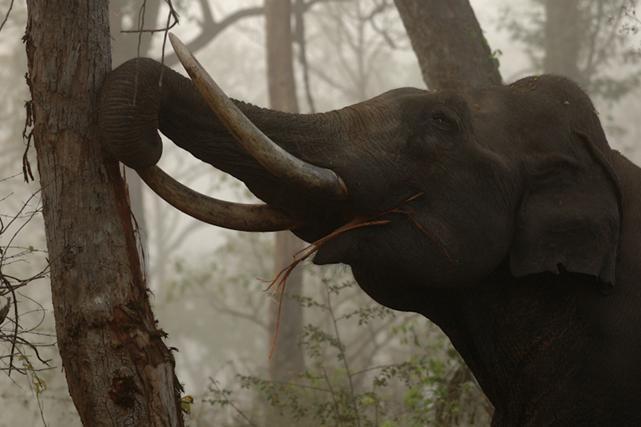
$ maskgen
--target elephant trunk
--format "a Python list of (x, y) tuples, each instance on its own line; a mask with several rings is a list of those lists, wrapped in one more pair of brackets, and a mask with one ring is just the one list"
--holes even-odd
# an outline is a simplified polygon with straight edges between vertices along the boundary
[[(163, 150), (158, 130), (192, 155), (243, 181), (254, 194), (268, 202), (271, 208), (269, 225), (262, 226), (255, 212), (264, 212), (264, 208), (252, 208), (253, 219), (245, 229), (256, 231), (294, 227), (301, 223), (300, 218), (332, 201), (344, 197), (345, 188), (340, 179), (331, 169), (339, 161), (339, 155), (332, 145), (340, 141), (342, 129), (340, 115), (335, 113), (305, 115), (277, 112), (236, 101), (232, 104), (271, 140), (285, 155), (285, 165), (296, 163), (304, 165), (297, 172), (299, 179), (286, 175), (292, 172), (265, 164), (265, 159), (248, 152), (252, 148), (238, 143), (236, 139), (246, 137), (224, 123), (214, 114), (193, 83), (172, 70), (152, 60), (139, 58), (121, 65), (107, 77), (102, 89), (98, 121), (103, 143), (107, 152), (133, 169), (146, 172), (140, 174), (149, 183), (166, 185), (168, 177), (154, 171)], [(181, 209), (197, 203), (192, 194), (181, 202), (167, 200)], [(305, 189), (305, 179), (300, 175), (306, 171), (312, 171), (313, 182)], [(230, 228), (239, 228), (217, 218), (206, 221)], [(174, 191), (153, 189), (158, 193), (170, 194)], [(178, 183), (172, 183), (173, 189), (179, 188)], [(308, 163), (311, 157), (315, 167)]]
[(125, 63), (109, 74), (101, 90), (99, 110), (99, 127), (104, 148), (116, 159), (133, 169), (138, 170), (148, 168), (156, 164), (162, 155), (162, 143), (157, 131), (159, 127), (159, 113), (161, 93), (160, 67), (154, 61), (147, 59), (137, 59)]

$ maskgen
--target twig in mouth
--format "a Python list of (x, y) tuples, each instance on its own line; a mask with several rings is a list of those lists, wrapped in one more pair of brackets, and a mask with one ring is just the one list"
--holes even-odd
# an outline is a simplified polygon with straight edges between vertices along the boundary
[[(295, 254), (292, 262), (278, 273), (275, 278), (271, 281), (266, 290), (270, 290), (275, 287), (278, 294), (278, 303), (276, 323), (274, 332), (272, 338), (269, 358), (271, 359), (276, 348), (276, 344), (279, 333), (283, 299), (288, 278), (297, 266), (319, 250), (323, 245), (337, 237), (349, 231), (367, 227), (385, 225), (393, 222), (388, 219), (379, 219), (388, 214), (398, 214), (405, 215), (416, 228), (437, 246), (453, 265), (456, 261), (451, 257), (444, 243), (435, 235), (427, 231), (423, 225), (419, 223), (415, 217), (415, 211), (408, 208), (395, 207), (366, 218), (359, 217), (340, 227), (329, 234), (312, 243)], [(414, 195), (403, 201), (399, 206), (404, 206), (411, 202), (416, 200), (425, 194), (421, 192)]]
[(408, 210), (396, 209), (389, 213), (395, 213), (402, 214), (408, 217), (413, 225), (423, 234), (436, 245), (447, 258), (450, 263), (454, 264), (455, 260), (451, 257), (446, 247), (441, 240), (435, 235), (428, 232), (423, 225), (418, 222), (414, 215), (416, 213), (412, 210)]
[(283, 300), (287, 281), (292, 272), (297, 266), (319, 250), (326, 243), (344, 233), (353, 230), (361, 228), (388, 224), (392, 220), (370, 220), (356, 219), (335, 230), (331, 233), (312, 243), (294, 255), (293, 261), (285, 268), (279, 272), (269, 285), (266, 290), (269, 290), (275, 287), (278, 293), (278, 304), (276, 322), (274, 333), (272, 337), (269, 359), (271, 359), (275, 351), (277, 339), (279, 334)]
[[(266, 290), (270, 290), (275, 287), (278, 294), (278, 303), (276, 323), (272, 339), (269, 357), (271, 359), (276, 348), (276, 344), (279, 333), (283, 299), (288, 278), (296, 267), (315, 253), (324, 245), (340, 235), (353, 230), (367, 227), (385, 225), (393, 222), (388, 219), (378, 219), (386, 215), (392, 213), (401, 213), (407, 215), (417, 227), (429, 237), (432, 238), (416, 221), (413, 217), (411, 211), (404, 211), (397, 207), (376, 214), (367, 218), (358, 217), (338, 228), (329, 234), (312, 243), (295, 254), (292, 262), (278, 273), (275, 278), (271, 281)], [(400, 206), (405, 205), (425, 195), (421, 192), (414, 195), (403, 201)], [(450, 256), (445, 252), (448, 257)]]

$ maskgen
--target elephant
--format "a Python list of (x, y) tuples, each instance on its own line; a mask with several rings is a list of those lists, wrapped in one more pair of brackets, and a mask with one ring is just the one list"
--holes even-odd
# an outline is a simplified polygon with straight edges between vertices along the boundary
[[(419, 313), (437, 324), (450, 339), (494, 406), (493, 426), (641, 425), (641, 169), (610, 146), (591, 100), (578, 85), (563, 77), (550, 75), (529, 76), (511, 84), (477, 89), (433, 91), (413, 88), (398, 88), (334, 112), (292, 115), (229, 99), (186, 48), (174, 35), (170, 38), (191, 80), (150, 59), (135, 58), (109, 73), (100, 92), (98, 130), (106, 153), (137, 171), (152, 189), (176, 207), (201, 220), (224, 227), (257, 232), (288, 229), (315, 247), (314, 264), (348, 264), (358, 285), (377, 302), (392, 309)], [(213, 199), (182, 186), (155, 166), (163, 150), (158, 131), (200, 160), (240, 179), (264, 204), (244, 205)]]

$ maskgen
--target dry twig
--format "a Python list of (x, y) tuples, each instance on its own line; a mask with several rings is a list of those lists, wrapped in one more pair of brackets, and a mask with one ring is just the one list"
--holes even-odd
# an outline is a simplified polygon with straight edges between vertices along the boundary
[[(45, 320), (45, 309), (39, 302), (23, 294), (19, 290), (36, 281), (48, 276), (49, 268), (48, 264), (39, 271), (27, 277), (19, 277), (4, 270), (6, 266), (16, 262), (22, 262), (27, 255), (40, 251), (33, 248), (24, 248), (13, 244), (16, 239), (40, 211), (39, 207), (30, 211), (26, 210), (39, 193), (38, 190), (23, 204), (16, 214), (4, 217), (9, 221), (4, 221), (0, 215), (0, 239), (4, 237), (8, 239), (0, 247), (0, 299), (0, 344), (8, 344), (8, 350), (6, 354), (0, 352), (0, 370), (5, 371), (10, 375), (14, 370), (24, 375), (32, 375), (39, 370), (48, 369), (48, 361), (40, 354), (40, 348), (54, 345), (51, 343), (35, 342), (34, 337), (43, 338), (52, 338), (51, 336), (38, 330)], [(25, 327), (21, 322), (21, 316), (36, 314), (40, 315), (39, 319), (31, 327)], [(28, 360), (32, 353), (45, 368), (36, 367)], [(23, 303), (33, 304), (37, 308), (27, 311), (20, 311)], [(17, 364), (19, 360), (21, 365)]]
[(11, 0), (9, 6), (9, 7), (2, 22), (0, 24), (0, 31), (1, 31), (8, 20), (14, 4), (14, 0)]

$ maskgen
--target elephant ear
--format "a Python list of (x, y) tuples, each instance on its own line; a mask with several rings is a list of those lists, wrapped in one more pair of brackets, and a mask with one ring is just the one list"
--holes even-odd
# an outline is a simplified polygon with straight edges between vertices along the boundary
[(578, 273), (593, 276), (609, 287), (615, 285), (615, 267), (618, 251), (622, 209), (621, 193), (617, 177), (604, 153), (592, 143), (587, 135), (574, 131), (572, 138), (577, 156), (567, 157), (561, 155), (532, 159), (525, 165), (529, 191), (524, 196), (517, 214), (514, 240), (510, 252), (510, 265), (512, 273), (515, 277), (547, 272), (557, 274), (564, 272)]

